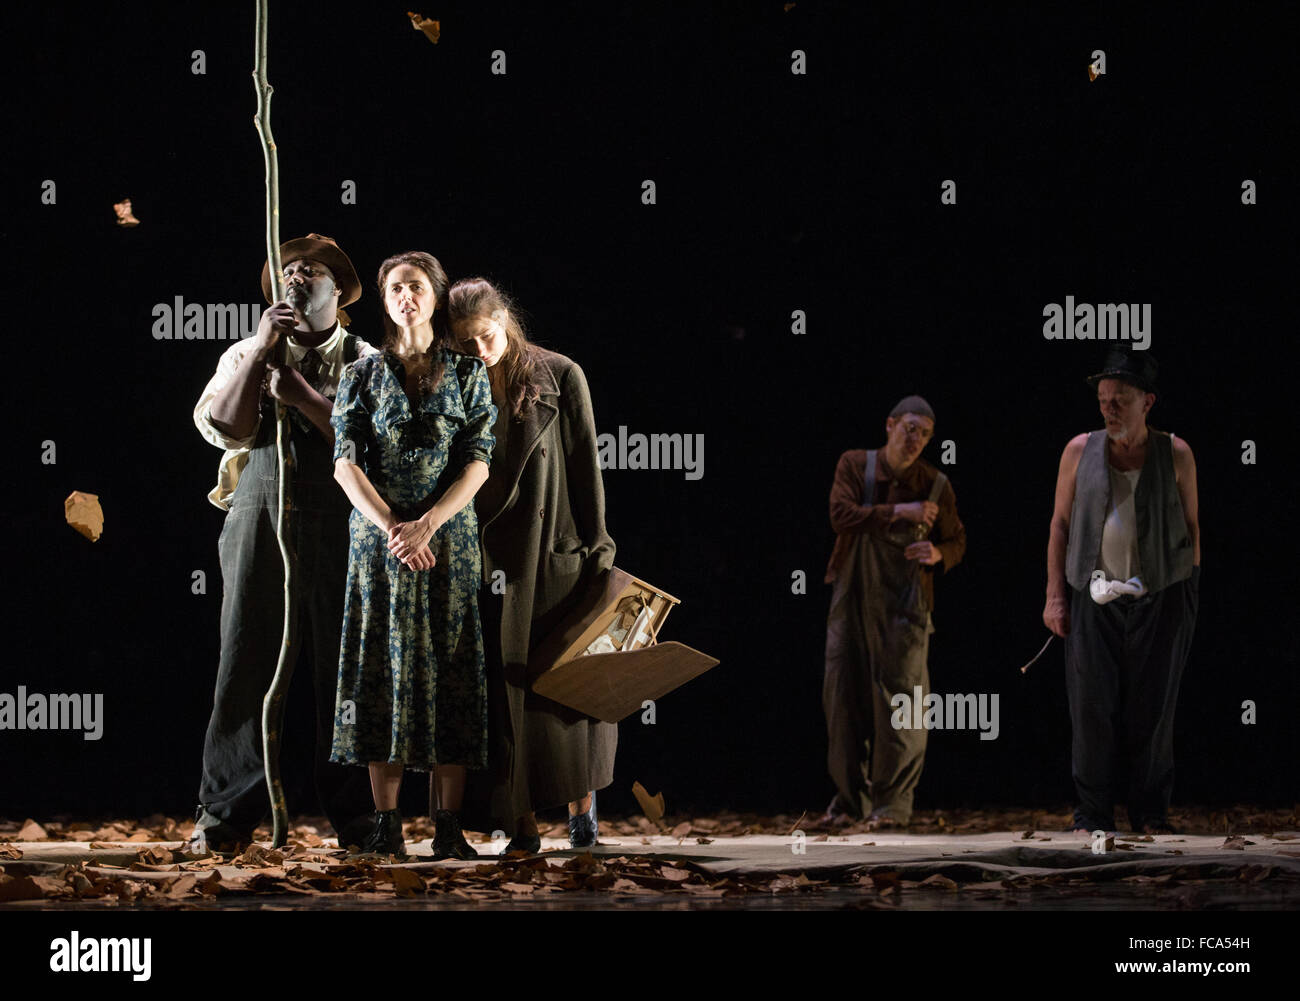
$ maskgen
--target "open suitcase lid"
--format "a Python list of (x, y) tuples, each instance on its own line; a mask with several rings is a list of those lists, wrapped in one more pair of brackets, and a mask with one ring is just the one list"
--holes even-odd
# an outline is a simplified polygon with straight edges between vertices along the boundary
[(677, 642), (657, 642), (657, 635), (671, 608), (681, 601), (614, 566), (586, 594), (530, 657), (529, 668), (534, 692), (593, 717), (614, 723), (642, 709), (643, 701), (658, 699), (719, 663), (716, 659)]

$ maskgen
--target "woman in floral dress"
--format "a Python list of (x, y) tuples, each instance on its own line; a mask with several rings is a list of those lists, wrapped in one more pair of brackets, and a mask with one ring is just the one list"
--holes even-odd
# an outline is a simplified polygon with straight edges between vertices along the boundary
[(386, 332), (382, 353), (366, 356), (347, 369), (339, 385), (331, 421), (335, 434), (335, 477), (352, 502), (347, 592), (341, 644), (332, 761), (368, 766), (378, 820), (362, 851), (404, 855), (398, 798), (404, 768), (434, 771), (441, 806), (435, 813), (434, 857), (471, 858), (477, 854), (464, 840), (459, 816), (466, 769), (486, 766), (487, 720), (484, 650), (476, 595), (482, 569), (472, 497), (487, 478), (496, 413), (484, 362), (449, 350), (445, 319), (447, 278), (436, 258), (422, 252), (409, 252), (386, 259), (378, 272)]

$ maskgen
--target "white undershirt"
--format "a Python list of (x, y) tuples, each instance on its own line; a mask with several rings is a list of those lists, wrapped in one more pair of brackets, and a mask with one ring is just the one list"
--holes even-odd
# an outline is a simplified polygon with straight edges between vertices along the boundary
[(1098, 569), (1102, 570), (1110, 580), (1127, 580), (1140, 574), (1137, 537), (1135, 494), (1142, 470), (1119, 471), (1108, 463), (1110, 482), (1110, 501), (1102, 534), (1101, 549)]

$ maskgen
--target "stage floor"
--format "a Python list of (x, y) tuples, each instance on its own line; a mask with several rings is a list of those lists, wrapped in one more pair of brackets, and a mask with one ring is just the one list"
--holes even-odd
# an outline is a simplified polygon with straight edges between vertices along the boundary
[(0, 908), (353, 909), (377, 906), (428, 909), (734, 909), (1115, 910), (1294, 909), (1300, 902), (1300, 837), (1292, 815), (1224, 811), (1225, 833), (1209, 833), (1218, 816), (1183, 816), (1198, 833), (1156, 836), (1121, 833), (1098, 846), (1089, 835), (1062, 833), (1066, 815), (1027, 814), (1049, 824), (965, 833), (961, 830), (1015, 818), (1014, 811), (923, 814), (908, 832), (819, 828), (805, 817), (756, 818), (728, 813), (656, 826), (643, 817), (602, 822), (601, 842), (590, 852), (571, 850), (562, 823), (545, 830), (541, 856), (501, 858), (505, 838), (469, 835), (481, 858), (464, 862), (432, 862), (427, 819), (407, 824), (407, 861), (345, 859), (322, 822), (303, 818), (292, 827), (289, 846), (277, 851), (260, 842), (238, 857), (187, 858), (178, 850), (189, 825), (158, 817), (89, 829), (68, 823), (0, 825)]

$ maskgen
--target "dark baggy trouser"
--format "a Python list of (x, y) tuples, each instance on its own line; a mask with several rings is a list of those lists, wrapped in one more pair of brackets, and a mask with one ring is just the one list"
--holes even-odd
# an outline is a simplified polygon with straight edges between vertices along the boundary
[[(221, 823), (247, 837), (270, 810), (262, 753), (262, 705), (276, 669), (283, 633), (283, 566), (275, 531), (278, 502), (274, 416), (264, 412), (260, 438), (241, 476), (218, 542), (223, 582), (220, 658), (212, 713), (204, 744), (200, 827)], [(336, 831), (374, 809), (366, 770), (330, 763), (346, 580), (350, 502), (332, 477), (329, 448), (319, 433), (293, 429), (291, 441), (295, 460), (290, 513), (292, 545), (297, 558), (294, 597), (298, 607), (296, 647), (288, 653), (297, 670), (311, 671), (315, 690), (315, 781), (320, 804)], [(303, 739), (303, 735), (284, 734), (285, 744)]]
[(1107, 830), (1114, 829), (1114, 808), (1120, 775), (1127, 765), (1129, 819), (1134, 828), (1166, 822), (1174, 782), (1173, 735), (1175, 711), (1182, 673), (1190, 648), (1198, 605), (1200, 567), (1194, 567), (1191, 577), (1137, 599), (1120, 598), (1098, 606), (1085, 590), (1074, 590), (1066, 649), (1066, 679), (1072, 725), (1072, 770), (1078, 801), (1075, 822)]
[(928, 644), (933, 628), (920, 596), (919, 565), (902, 557), (902, 547), (913, 538), (909, 535), (891, 541), (864, 534), (838, 577), (827, 625), (823, 703), (828, 728), (828, 767), (837, 789), (835, 808), (860, 818), (876, 811), (905, 824), (910, 821), (915, 790), (923, 768), (928, 732), (924, 729), (894, 728), (892, 696), (904, 692), (911, 701), (918, 686), (923, 696), (929, 693)]

